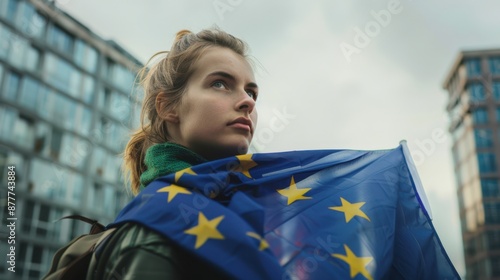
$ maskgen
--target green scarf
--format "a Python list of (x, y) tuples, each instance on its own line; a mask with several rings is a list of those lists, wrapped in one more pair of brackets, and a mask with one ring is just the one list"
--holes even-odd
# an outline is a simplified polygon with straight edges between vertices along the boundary
[(140, 177), (141, 189), (159, 177), (173, 173), (200, 163), (206, 162), (207, 160), (185, 147), (174, 143), (166, 142), (167, 143), (156, 144), (147, 149), (144, 162), (147, 167), (146, 171), (142, 173)]

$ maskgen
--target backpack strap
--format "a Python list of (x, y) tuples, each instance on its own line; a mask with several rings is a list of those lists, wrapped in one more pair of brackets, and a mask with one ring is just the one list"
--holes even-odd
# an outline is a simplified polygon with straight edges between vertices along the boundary
[(73, 214), (75, 215), (70, 215), (62, 217), (56, 221), (60, 221), (64, 219), (73, 219), (78, 220), (91, 224), (92, 226), (90, 230), (89, 234), (94, 234), (99, 233), (103, 231), (105, 231), (105, 226), (101, 224), (96, 220), (92, 219), (79, 215)]

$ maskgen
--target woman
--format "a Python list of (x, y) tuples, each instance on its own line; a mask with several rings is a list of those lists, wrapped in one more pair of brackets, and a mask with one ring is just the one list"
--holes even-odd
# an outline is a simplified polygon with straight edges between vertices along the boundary
[(460, 279), (439, 240), (424, 206), (411, 170), (415, 167), (408, 163), (409, 151), (405, 145), (386, 151), (322, 150), (246, 155), (257, 121), (255, 106), (258, 90), (243, 42), (219, 30), (204, 30), (197, 34), (186, 31), (179, 32), (170, 52), (142, 76), (142, 84), (146, 93), (142, 111), (143, 125), (132, 137), (125, 150), (125, 164), (136, 197), (121, 211), (114, 223), (108, 226), (117, 228), (103, 246), (98, 246), (87, 274), (87, 279), (329, 279)]
[[(141, 81), (145, 94), (141, 115), (142, 127), (133, 135), (124, 152), (125, 171), (129, 174), (132, 189), (135, 195), (155, 179), (203, 162), (247, 153), (257, 122), (257, 114), (255, 104), (258, 94), (258, 89), (253, 72), (246, 55), (247, 48), (244, 42), (218, 29), (208, 29), (195, 34), (185, 30), (178, 32), (171, 49), (161, 60), (149, 69), (143, 68)], [(91, 264), (88, 279), (108, 279), (112, 278), (125, 279), (199, 279), (203, 278), (220, 279), (229, 278), (223, 271), (204, 261), (177, 245), (175, 241), (165, 237), (139, 224), (127, 223), (119, 227), (98, 255), (98, 261)]]

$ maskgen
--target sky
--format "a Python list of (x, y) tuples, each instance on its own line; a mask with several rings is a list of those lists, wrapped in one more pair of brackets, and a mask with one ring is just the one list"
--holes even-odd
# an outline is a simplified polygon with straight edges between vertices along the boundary
[(411, 151), (430, 203), (435, 227), (451, 259), (460, 273), (464, 274), (464, 268), (459, 220), (451, 153), (451, 140), (448, 131), (449, 121), (446, 112), (447, 93), (442, 87), (443, 82), (460, 51), (499, 48), (500, 1), (484, 0), (480, 2), (448, 0), (395, 0), (349, 1), (333, 0), (304, 1), (194, 0), (190, 1), (156, 0), (141, 1), (95, 0), (58, 0), (57, 5), (105, 39), (113, 39), (144, 63), (155, 52), (169, 49), (178, 30), (187, 29), (197, 32), (205, 28), (216, 26), (246, 41), (256, 68), (256, 78), (259, 85), (259, 99), (257, 103), (259, 122), (254, 138), (253, 147), (261, 152), (313, 149), (384, 149), (397, 147), (401, 140), (406, 140)]

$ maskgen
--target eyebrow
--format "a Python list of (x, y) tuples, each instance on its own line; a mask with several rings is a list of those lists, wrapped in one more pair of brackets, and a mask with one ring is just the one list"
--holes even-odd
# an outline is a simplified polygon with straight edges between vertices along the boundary
[[(207, 75), (207, 78), (213, 76), (221, 76), (230, 80), (235, 81), (236, 81), (236, 78), (232, 75), (226, 72), (222, 71), (215, 71), (217, 72), (213, 72)], [(258, 89), (258, 85), (256, 83), (252, 82), (249, 83), (245, 86), (256, 88)]]

